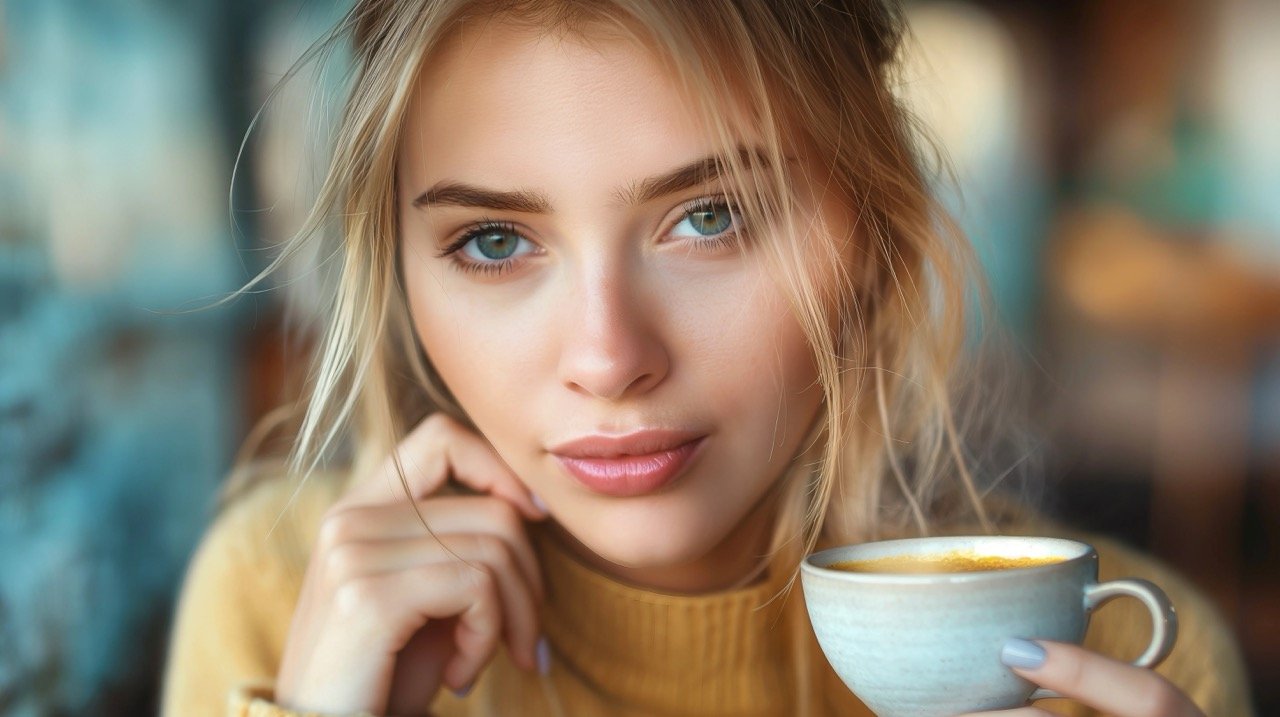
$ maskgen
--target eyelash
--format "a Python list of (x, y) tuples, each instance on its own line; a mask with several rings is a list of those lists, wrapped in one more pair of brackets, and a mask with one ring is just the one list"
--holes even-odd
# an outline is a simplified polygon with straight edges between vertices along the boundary
[[(479, 262), (461, 258), (458, 253), (471, 241), (486, 234), (498, 232), (520, 236), (517, 227), (511, 222), (484, 219), (471, 225), (463, 235), (437, 254), (437, 258), (447, 258), (451, 266), (465, 273), (486, 276), (498, 276), (513, 270), (521, 260), (509, 258), (495, 261)], [(685, 205), (684, 212), (677, 225), (695, 212), (712, 210), (722, 207), (727, 208), (734, 218), (730, 228), (719, 234), (692, 239), (699, 249), (716, 249), (733, 244), (744, 230), (738, 210), (724, 197), (711, 197), (694, 200)]]

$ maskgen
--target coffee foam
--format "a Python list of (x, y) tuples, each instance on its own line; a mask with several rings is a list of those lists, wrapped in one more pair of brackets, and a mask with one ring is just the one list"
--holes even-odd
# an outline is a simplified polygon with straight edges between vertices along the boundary
[(969, 551), (956, 551), (946, 553), (917, 555), (903, 555), (844, 561), (831, 564), (830, 569), (852, 572), (871, 573), (914, 573), (925, 574), (992, 571), (1034, 567), (1062, 562), (1067, 558), (1060, 556), (1012, 556), (980, 554)]

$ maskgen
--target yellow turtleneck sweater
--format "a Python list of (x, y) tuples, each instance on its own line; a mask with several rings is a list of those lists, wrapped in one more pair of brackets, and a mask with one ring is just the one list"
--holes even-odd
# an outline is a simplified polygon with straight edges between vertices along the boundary
[[(553, 667), (547, 679), (519, 670), (501, 649), (468, 695), (461, 699), (444, 690), (429, 708), (439, 717), (638, 715), (871, 715), (828, 667), (808, 626), (798, 581), (788, 598), (769, 602), (790, 577), (788, 566), (772, 566), (762, 581), (741, 589), (696, 596), (663, 594), (618, 582), (580, 563), (535, 525), (530, 533), (545, 575), (549, 595), (542, 609), (542, 627), (553, 651)], [(266, 481), (235, 501), (217, 517), (190, 564), (176, 613), (164, 682), (162, 714), (167, 717), (294, 717), (299, 714), (274, 705), (272, 687), (320, 517), (341, 491), (337, 482), (314, 479), (298, 490), (283, 480)], [(1242, 660), (1226, 626), (1204, 598), (1175, 573), (1111, 541), (1085, 536), (1099, 551), (1101, 580), (1133, 575), (1161, 584), (1177, 606), (1180, 628), (1177, 647), (1159, 671), (1189, 694), (1210, 717), (1243, 717), (1251, 714)], [(1094, 616), (1085, 645), (1127, 659), (1145, 647), (1149, 632), (1146, 609), (1131, 600), (1110, 603)], [(1062, 714), (1086, 716), (1096, 713), (1075, 703), (1057, 700), (1039, 703)]]

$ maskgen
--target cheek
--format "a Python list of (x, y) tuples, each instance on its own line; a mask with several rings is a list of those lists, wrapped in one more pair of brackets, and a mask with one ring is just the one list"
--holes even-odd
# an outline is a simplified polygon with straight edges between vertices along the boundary
[(511, 394), (528, 370), (513, 347), (528, 347), (535, 333), (530, 324), (513, 319), (510, 309), (461, 295), (457, 289), (458, 279), (443, 263), (412, 256), (413, 252), (405, 252), (405, 289), (413, 327), (431, 363), (457, 401), (479, 425), (485, 425), (485, 416), (475, 413), (493, 405), (507, 405), (500, 398)]
[[(507, 403), (501, 399), (519, 394), (516, 390), (528, 384), (532, 371), (520, 353), (536, 338), (536, 333), (528, 332), (528, 324), (516, 324), (479, 318), (468, 323), (464, 315), (437, 312), (420, 304), (414, 315), (415, 328), (429, 359), (451, 393), (478, 423), (485, 406)], [(431, 307), (429, 299), (424, 305)]]
[(772, 280), (762, 279), (750, 293), (741, 297), (736, 310), (709, 323), (706, 328), (707, 349), (699, 361), (703, 387), (714, 394), (706, 396), (720, 418), (738, 424), (732, 441), (743, 455), (764, 451), (769, 464), (790, 458), (780, 448), (789, 447), (807, 427), (821, 394), (814, 357), (802, 328), (790, 309), (787, 300)]

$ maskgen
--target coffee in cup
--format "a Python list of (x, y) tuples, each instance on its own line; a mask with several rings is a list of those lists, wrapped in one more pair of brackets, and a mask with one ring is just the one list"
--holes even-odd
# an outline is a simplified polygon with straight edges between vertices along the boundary
[(867, 573), (891, 573), (924, 574), (957, 573), (1024, 568), (1050, 564), (1065, 560), (1058, 556), (1012, 556), (979, 554), (972, 551), (952, 551), (946, 553), (915, 555), (901, 555), (837, 562), (827, 566), (834, 570)]

